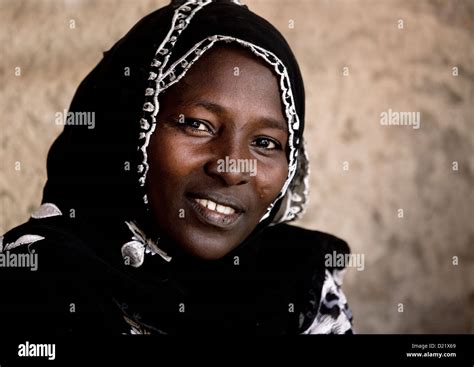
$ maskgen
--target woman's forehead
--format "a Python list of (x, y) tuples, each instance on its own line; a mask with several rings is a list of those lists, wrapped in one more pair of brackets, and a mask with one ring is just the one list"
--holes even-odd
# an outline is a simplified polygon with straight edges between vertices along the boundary
[(277, 78), (271, 65), (255, 55), (249, 49), (242, 46), (229, 44), (216, 44), (202, 55), (192, 66), (187, 72), (187, 75), (203, 74), (210, 75), (216, 75), (220, 73), (228, 73), (230, 76), (237, 77), (241, 76), (244, 71), (247, 74), (253, 74), (254, 77), (272, 75), (276, 80)]
[(184, 108), (202, 108), (219, 115), (232, 114), (252, 114), (254, 119), (265, 119), (273, 122), (272, 127), (276, 127), (286, 131), (288, 128), (281, 99), (281, 93), (277, 79), (270, 69), (259, 60), (253, 57), (249, 51), (226, 48), (221, 48), (211, 51), (188, 70), (187, 74), (177, 83), (167, 90), (161, 100), (163, 110)]

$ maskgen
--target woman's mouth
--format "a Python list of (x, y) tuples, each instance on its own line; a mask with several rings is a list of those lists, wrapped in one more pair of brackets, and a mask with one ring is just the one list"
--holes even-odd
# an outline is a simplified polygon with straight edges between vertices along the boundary
[(196, 198), (195, 201), (205, 208), (218, 212), (222, 214), (231, 214), (235, 213), (235, 210), (231, 207), (219, 204), (210, 200)]
[[(230, 229), (234, 227), (244, 212), (235, 206), (226, 205), (228, 200), (213, 200), (208, 197), (194, 195), (187, 197), (187, 198), (191, 205), (191, 207), (196, 216), (202, 223), (223, 229)], [(226, 203), (221, 202), (226, 201)]]

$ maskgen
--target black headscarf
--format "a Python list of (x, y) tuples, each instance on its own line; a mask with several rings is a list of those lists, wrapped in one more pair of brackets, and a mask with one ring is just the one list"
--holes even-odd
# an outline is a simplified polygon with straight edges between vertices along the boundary
[(177, 82), (200, 56), (215, 44), (230, 43), (244, 47), (265, 61), (278, 78), (282, 95), (283, 114), (287, 117), (289, 132), (289, 177), (283, 190), (272, 211), (268, 211), (260, 227), (268, 224), (292, 220), (302, 213), (306, 199), (308, 167), (302, 139), (305, 106), (303, 81), (293, 53), (281, 34), (268, 22), (235, 1), (177, 1), (146, 16), (107, 52), (102, 60), (80, 85), (71, 104), (69, 113), (94, 112), (95, 127), (67, 125), (50, 149), (47, 166), (48, 180), (44, 190), (43, 203), (54, 203), (65, 213), (73, 212), (74, 220), (95, 218), (104, 222), (133, 220), (145, 226), (149, 219), (146, 194), (144, 187), (148, 165), (146, 157), (146, 147), (153, 131), (161, 94), (171, 85)]

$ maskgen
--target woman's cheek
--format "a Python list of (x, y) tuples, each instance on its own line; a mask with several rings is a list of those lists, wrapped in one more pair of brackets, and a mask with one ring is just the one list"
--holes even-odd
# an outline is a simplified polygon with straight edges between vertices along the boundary
[(180, 134), (164, 130), (155, 132), (159, 134), (154, 141), (152, 152), (156, 158), (154, 162), (155, 166), (160, 173), (170, 175), (177, 175), (179, 176), (188, 173), (193, 165), (193, 160), (196, 159), (196, 154), (193, 154), (192, 146), (186, 137)]
[(288, 172), (288, 167), (286, 161), (270, 164), (257, 164), (258, 169), (256, 177), (260, 195), (260, 198), (265, 202), (266, 206), (270, 205), (273, 202), (280, 192), (286, 180)]

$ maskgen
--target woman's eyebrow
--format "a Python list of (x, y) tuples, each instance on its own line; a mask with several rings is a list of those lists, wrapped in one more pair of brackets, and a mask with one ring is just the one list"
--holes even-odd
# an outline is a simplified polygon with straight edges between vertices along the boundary
[[(206, 100), (197, 100), (182, 104), (184, 106), (195, 106), (204, 108), (211, 112), (218, 114), (224, 114), (228, 111), (226, 108), (220, 105), (210, 101)], [(270, 117), (263, 117), (259, 119), (259, 120), (265, 128), (271, 128), (281, 130), (285, 132), (288, 132), (287, 124), (279, 119), (275, 119)]]
[(263, 127), (277, 129), (282, 131), (286, 133), (288, 132), (288, 128), (286, 123), (282, 122), (281, 120), (277, 120), (272, 118), (265, 117), (261, 119), (261, 120), (266, 126)]
[(222, 106), (218, 104), (211, 102), (207, 100), (194, 100), (196, 101), (191, 101), (187, 103), (184, 103), (183, 106), (195, 106), (202, 107), (210, 111), (210, 112), (214, 112), (218, 114), (224, 114), (227, 110)]

